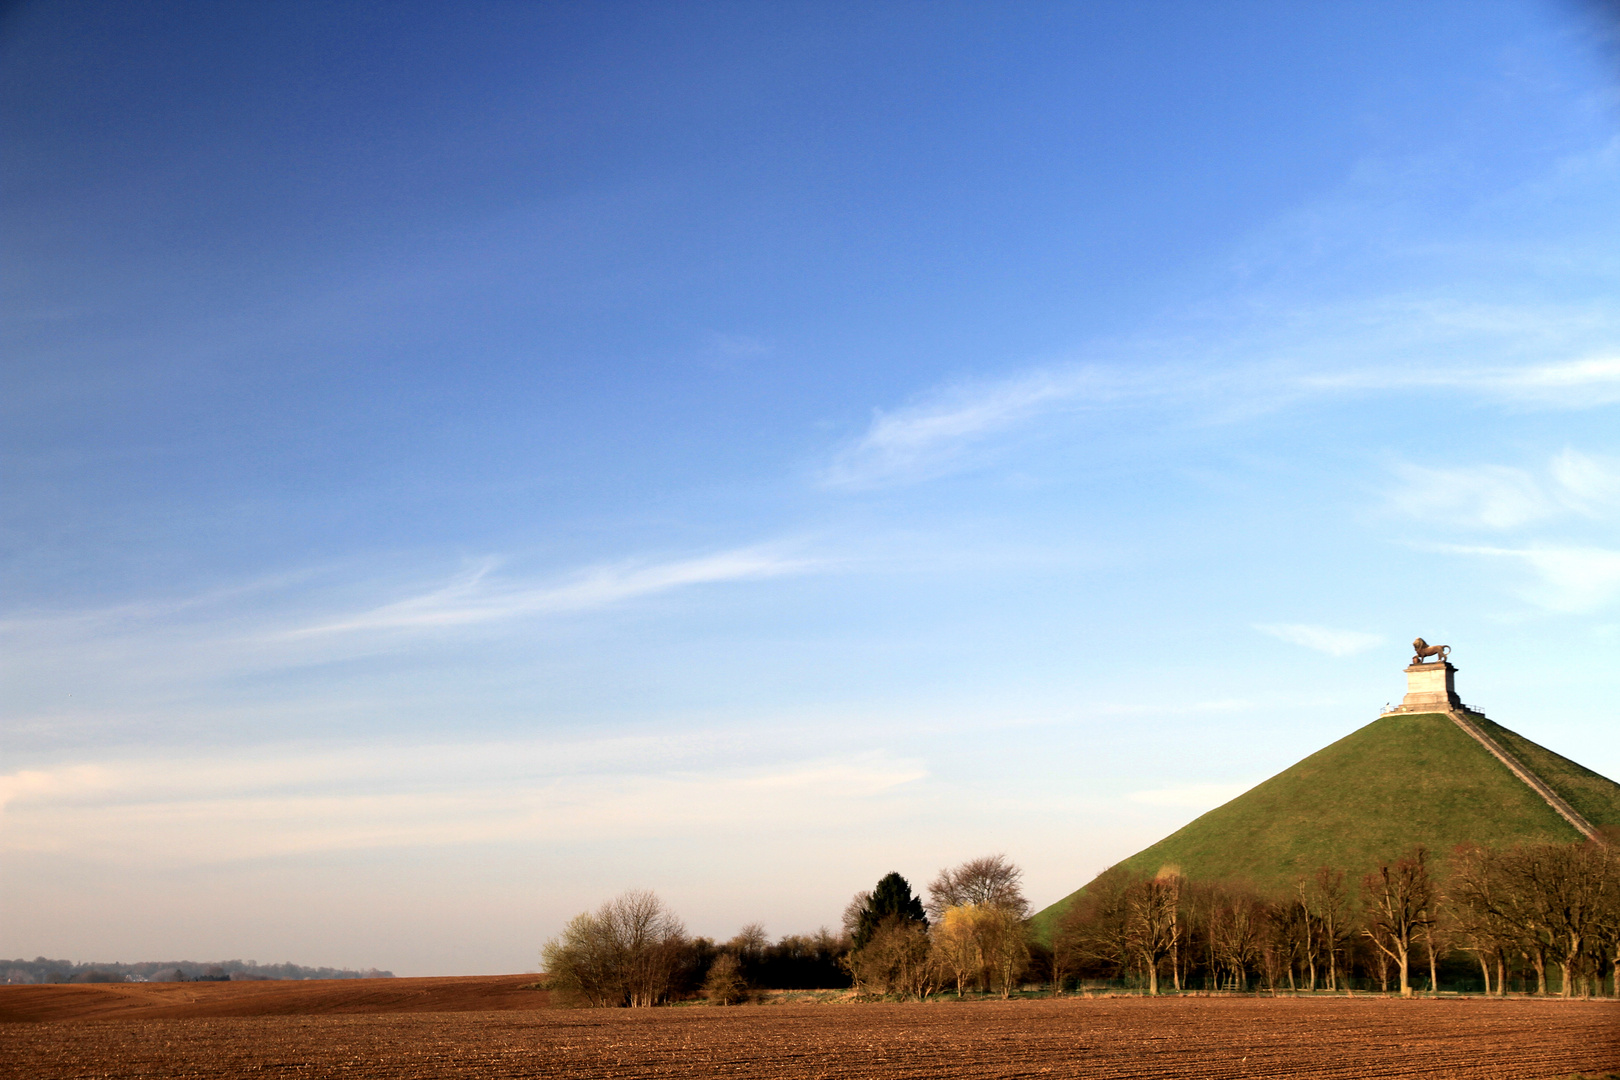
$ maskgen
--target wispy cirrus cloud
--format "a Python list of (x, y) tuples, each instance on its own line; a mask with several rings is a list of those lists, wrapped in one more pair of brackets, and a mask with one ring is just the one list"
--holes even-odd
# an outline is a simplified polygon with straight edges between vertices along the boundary
[(1508, 530), (1569, 514), (1598, 519), (1620, 511), (1620, 462), (1566, 448), (1540, 472), (1524, 468), (1495, 465), (1440, 467), (1403, 463), (1395, 468), (1401, 483), (1389, 494), (1390, 505), (1396, 511), (1411, 518), (1469, 528)]
[(956, 469), (991, 438), (1008, 433), (1048, 414), (1085, 405), (1107, 403), (1137, 392), (1134, 381), (1104, 367), (1035, 369), (1004, 380), (954, 384), (926, 395), (911, 404), (892, 411), (877, 411), (866, 432), (839, 451), (821, 477), (824, 485), (837, 488), (863, 488), (928, 479)]
[(1530, 571), (1536, 581), (1519, 591), (1526, 600), (1547, 610), (1563, 613), (1581, 613), (1602, 609), (1620, 597), (1620, 551), (1590, 546), (1535, 545), (1516, 548), (1485, 546), (1437, 545), (1432, 549), (1446, 553), (1516, 561)]
[(742, 548), (697, 557), (661, 562), (628, 562), (590, 567), (562, 579), (543, 583), (503, 580), (494, 575), (495, 561), (487, 559), (449, 583), (416, 595), (359, 612), (327, 618), (289, 632), (289, 636), (302, 637), (364, 631), (424, 629), (461, 626), (529, 616), (584, 612), (678, 589), (710, 584), (765, 579), (809, 572), (825, 567), (825, 560), (790, 555), (768, 548)]
[(1525, 408), (1584, 409), (1620, 403), (1620, 356), (1597, 356), (1528, 365), (1435, 365), (1351, 368), (1305, 375), (1298, 381), (1301, 390), (1322, 392), (1363, 391), (1375, 392), (1420, 389), (1454, 390)]
[(1333, 656), (1349, 656), (1364, 652), (1384, 644), (1385, 638), (1377, 634), (1305, 624), (1255, 624), (1254, 629), (1281, 640)]
[[(0, 775), (0, 810), (5, 813), (0, 852), (46, 852), (112, 865), (196, 866), (312, 853), (431, 847), (460, 844), (610, 841), (689, 834), (695, 830), (746, 832), (776, 818), (857, 821), (929, 775), (921, 763), (874, 750), (809, 758), (785, 757), (749, 765), (717, 760), (717, 746), (617, 739), (593, 745), (543, 741), (339, 748), (223, 756), (78, 762)], [(738, 819), (741, 804), (766, 812)], [(713, 733), (695, 733), (696, 744), (714, 744)]]
[(1401, 483), (1390, 495), (1390, 506), (1404, 516), (1471, 527), (1509, 529), (1544, 519), (1558, 512), (1560, 507), (1534, 475), (1524, 469), (1492, 465), (1458, 468), (1440, 468), (1404, 463), (1396, 468)]
[[(673, 599), (702, 589), (741, 585), (827, 570), (834, 562), (785, 544), (730, 549), (682, 558), (621, 560), (548, 575), (508, 573), (499, 559), (486, 558), (447, 578), (426, 582), (419, 568), (366, 571), (352, 566), (281, 578), (274, 586), (137, 600), (98, 607), (17, 612), (0, 621), (0, 651), (7, 659), (9, 733), (49, 739), (49, 732), (126, 725), (165, 726), (162, 717), (213, 716), (248, 725), (265, 704), (252, 696), (269, 694), (270, 711), (363, 715), (398, 691), (398, 686), (361, 679), (352, 692), (300, 696), (289, 682), (269, 688), (259, 680), (284, 672), (470, 643), (474, 634), (517, 637), (539, 631), (544, 620), (585, 617), (657, 598)], [(414, 670), (431, 683), (426, 666)]]
[[(1397, 317), (1383, 313), (1366, 319), (1385, 323), (1371, 332), (1343, 312), (1322, 319), (1314, 334), (1298, 338), (1206, 345), (1200, 349), (1138, 342), (1120, 347), (1119, 352), (1132, 360), (1031, 368), (998, 380), (964, 381), (943, 386), (893, 410), (876, 410), (865, 431), (835, 451), (818, 478), (824, 488), (859, 490), (933, 480), (976, 465), (1012, 439), (1080, 412), (1136, 408), (1171, 410), (1212, 423), (1240, 422), (1297, 404), (1351, 394), (1374, 396), (1420, 392), (1461, 395), (1513, 409), (1581, 410), (1620, 403), (1620, 356), (1602, 354), (1538, 363), (1459, 364), (1419, 358), (1397, 367), (1364, 365), (1355, 359), (1356, 352), (1387, 351), (1387, 339), (1421, 335), (1410, 324), (1440, 319), (1432, 313), (1406, 311)], [(1437, 338), (1430, 346), (1455, 352), (1460, 342), (1429, 328)], [(1525, 315), (1515, 333), (1532, 338), (1536, 316)], [(1194, 351), (1206, 354), (1199, 363), (1188, 362)], [(1320, 353), (1313, 363), (1298, 358)]]

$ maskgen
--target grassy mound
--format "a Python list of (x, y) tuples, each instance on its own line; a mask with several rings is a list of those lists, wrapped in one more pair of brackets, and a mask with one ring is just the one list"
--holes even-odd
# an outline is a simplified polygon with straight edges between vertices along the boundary
[(1620, 784), (1555, 753), (1487, 719), (1476, 717), (1482, 727), (1505, 749), (1535, 773), (1592, 824), (1599, 827), (1620, 827)]
[[(1492, 846), (1529, 842), (1573, 842), (1582, 837), (1545, 802), (1444, 714), (1399, 714), (1377, 720), (1303, 760), (1121, 863), (1139, 873), (1153, 874), (1168, 866), (1193, 879), (1247, 881), (1263, 891), (1289, 890), (1298, 877), (1326, 864), (1358, 876), (1380, 859), (1394, 857), (1421, 842), (1441, 861), (1457, 844), (1469, 842)], [(1620, 786), (1492, 722), (1482, 721), (1489, 733), (1597, 825), (1620, 824)], [(1042, 935), (1076, 893), (1037, 913), (1036, 924)]]

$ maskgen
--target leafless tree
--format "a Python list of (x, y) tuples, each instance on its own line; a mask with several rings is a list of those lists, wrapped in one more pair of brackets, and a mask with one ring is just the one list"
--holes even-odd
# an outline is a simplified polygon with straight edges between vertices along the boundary
[(965, 905), (947, 909), (938, 916), (930, 929), (936, 966), (954, 981), (958, 997), (963, 994), (968, 984), (979, 980), (985, 968), (982, 944), (973, 915), (979, 910)]
[(947, 908), (973, 905), (990, 906), (1009, 910), (1019, 918), (1028, 918), (1030, 906), (1021, 891), (1022, 871), (1001, 854), (972, 859), (954, 868), (942, 869), (928, 887), (930, 898), (926, 907), (932, 920), (938, 920)]
[(722, 1006), (746, 1000), (748, 989), (742, 966), (738, 959), (730, 953), (721, 952), (711, 964), (703, 988), (704, 997)]
[(1367, 922), (1363, 932), (1376, 948), (1398, 966), (1401, 996), (1411, 996), (1409, 972), (1411, 950), (1416, 939), (1433, 921), (1434, 888), (1428, 871), (1428, 857), (1426, 849), (1420, 845), (1392, 863), (1385, 863), (1364, 877), (1363, 886)]
[(955, 980), (959, 995), (970, 980), (981, 989), (996, 989), (1006, 999), (1011, 993), (1031, 958), (1026, 922), (1009, 909), (989, 904), (967, 904), (946, 908), (932, 928), (936, 965)]
[(1130, 964), (1132, 955), (1127, 930), (1129, 910), (1126, 894), (1134, 879), (1129, 873), (1118, 867), (1104, 872), (1091, 882), (1081, 895), (1072, 900), (1059, 920), (1055, 933), (1063, 937), (1081, 959), (1122, 973)]
[(1214, 887), (1208, 911), (1208, 934), (1216, 972), (1224, 972), (1225, 978), (1216, 980), (1238, 991), (1247, 987), (1249, 973), (1262, 958), (1262, 946), (1267, 931), (1266, 904), (1252, 889), (1238, 884), (1224, 884)]
[(1126, 919), (1125, 926), (1126, 946), (1140, 965), (1148, 981), (1148, 993), (1155, 996), (1159, 993), (1158, 974), (1161, 962), (1174, 956), (1180, 942), (1182, 927), (1179, 920), (1182, 882), (1178, 875), (1168, 874), (1153, 879), (1134, 882), (1125, 892)]
[(1309, 890), (1309, 903), (1314, 917), (1321, 949), (1328, 963), (1328, 989), (1335, 992), (1338, 988), (1340, 967), (1339, 960), (1349, 933), (1348, 892), (1345, 885), (1345, 875), (1343, 871), (1324, 866), (1317, 869)]
[(1071, 922), (1064, 917), (1069, 913), (1065, 910), (1052, 925), (1048, 960), (1052, 986), (1054, 993), (1061, 995), (1068, 979), (1075, 970), (1081, 957), (1077, 935)]
[[(1289, 924), (1291, 929), (1290, 942), (1298, 959), (1303, 966), (1308, 990), (1315, 991), (1317, 987), (1316, 960), (1321, 947), (1320, 934), (1315, 911), (1312, 904), (1308, 877), (1301, 876), (1296, 881), (1294, 894), (1289, 901)], [(1291, 956), (1289, 972), (1291, 989), (1293, 985), (1294, 970)]]
[(1511, 850), (1499, 861), (1511, 893), (1517, 894), (1519, 911), (1532, 914), (1534, 927), (1539, 931), (1536, 942), (1560, 970), (1560, 996), (1571, 996), (1576, 979), (1585, 975), (1593, 938), (1601, 933), (1607, 908), (1613, 902), (1615, 885), (1610, 851), (1601, 844), (1527, 845)]
[(1494, 967), (1495, 993), (1505, 994), (1507, 956), (1521, 936), (1521, 928), (1514, 920), (1506, 897), (1497, 853), (1481, 846), (1460, 847), (1453, 855), (1446, 893), (1449, 909), (1460, 939), (1480, 964), (1486, 993), (1492, 992)]
[(583, 1005), (647, 1007), (659, 1003), (668, 993), (685, 944), (684, 926), (652, 892), (636, 890), (624, 893), (595, 911), (575, 916), (561, 934), (542, 948), (543, 965), (561, 1001)]
[(1004, 999), (1009, 997), (1030, 962), (1030, 953), (1027, 922), (1010, 907), (989, 906), (983, 909), (989, 913), (982, 926), (983, 953), (991, 987), (999, 992)]
[(763, 925), (757, 921), (746, 925), (722, 947), (724, 952), (734, 957), (740, 971), (745, 979), (751, 979), (757, 976), (771, 943)]
[(869, 905), (871, 901), (872, 894), (870, 890), (861, 890), (854, 894), (842, 913), (841, 926), (846, 936), (853, 938), (857, 935), (860, 927), (862, 915)]
[(936, 989), (938, 981), (928, 930), (920, 921), (891, 916), (881, 924), (863, 947), (847, 955), (844, 961), (858, 990), (922, 999)]

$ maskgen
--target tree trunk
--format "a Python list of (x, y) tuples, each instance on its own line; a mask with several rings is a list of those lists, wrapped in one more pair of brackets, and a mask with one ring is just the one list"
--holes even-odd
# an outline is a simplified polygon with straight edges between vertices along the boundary
[(1399, 958), (1398, 956), (1400, 993), (1404, 997), (1411, 997), (1411, 991), (1409, 980), (1409, 951), (1403, 947), (1399, 950)]
[(1481, 965), (1484, 989), (1484, 993), (1488, 996), (1491, 992), (1491, 982), (1490, 971), (1484, 952), (1478, 953), (1478, 959)]

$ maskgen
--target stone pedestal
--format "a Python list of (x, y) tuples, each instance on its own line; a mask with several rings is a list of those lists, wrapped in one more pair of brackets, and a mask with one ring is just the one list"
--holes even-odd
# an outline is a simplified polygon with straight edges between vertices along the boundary
[(1456, 669), (1447, 660), (1427, 663), (1415, 663), (1405, 668), (1408, 684), (1408, 691), (1400, 705), (1389, 711), (1397, 713), (1440, 713), (1465, 708), (1455, 690), (1454, 679)]

